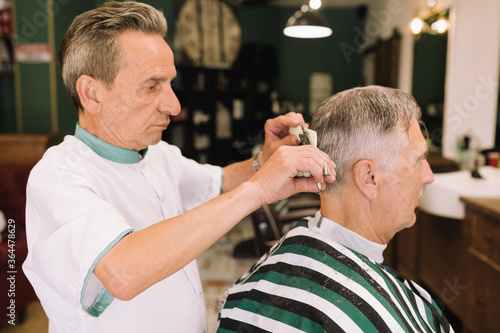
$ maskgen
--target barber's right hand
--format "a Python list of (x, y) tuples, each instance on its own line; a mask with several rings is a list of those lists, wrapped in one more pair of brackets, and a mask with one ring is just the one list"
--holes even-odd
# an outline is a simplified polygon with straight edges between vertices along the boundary
[[(324, 191), (326, 184), (335, 182), (335, 165), (328, 155), (312, 145), (305, 145), (301, 146), (280, 146), (269, 159), (249, 181), (257, 185), (261, 191), (261, 199), (266, 203), (271, 203), (281, 199), (287, 198), (294, 194), (302, 192), (318, 192), (318, 182)], [(295, 178), (299, 171), (309, 172), (312, 177), (307, 177)], [(326, 161), (328, 174), (324, 175)]]

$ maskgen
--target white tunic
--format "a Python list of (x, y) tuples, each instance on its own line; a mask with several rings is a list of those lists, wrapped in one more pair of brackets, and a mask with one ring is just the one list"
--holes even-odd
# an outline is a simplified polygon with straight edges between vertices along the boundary
[(67, 136), (62, 143), (49, 149), (30, 173), (27, 189), (26, 226), (29, 254), (22, 268), (32, 284), (49, 319), (49, 332), (206, 332), (205, 304), (196, 261), (191, 262), (183, 269), (151, 287), (130, 301), (121, 301), (113, 298), (94, 275), (93, 270), (99, 259), (115, 244), (128, 233), (145, 228), (157, 222), (176, 216), (209, 200), (220, 194), (222, 181), (222, 168), (199, 164), (182, 156), (178, 148), (162, 142), (140, 153), (116, 147), (103, 142), (78, 126), (74, 136)]

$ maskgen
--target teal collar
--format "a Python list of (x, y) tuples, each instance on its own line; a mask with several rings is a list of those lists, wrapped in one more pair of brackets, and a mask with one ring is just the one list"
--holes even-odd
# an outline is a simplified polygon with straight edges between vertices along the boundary
[(120, 163), (124, 163), (128, 164), (140, 162), (142, 158), (144, 158), (147, 152), (148, 148), (142, 150), (138, 152), (134, 150), (125, 149), (115, 146), (104, 141), (93, 135), (84, 129), (77, 123), (75, 131), (75, 137), (83, 141), (87, 145), (96, 153), (100, 156), (114, 162)]

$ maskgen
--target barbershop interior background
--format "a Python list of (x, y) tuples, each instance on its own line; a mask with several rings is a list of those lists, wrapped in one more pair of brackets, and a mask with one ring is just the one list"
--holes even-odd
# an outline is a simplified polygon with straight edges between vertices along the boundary
[[(493, 332), (500, 313), (500, 133), (499, 83), (500, 61), (500, 2), (496, 0), (325, 0), (317, 11), (332, 30), (332, 35), (324, 38), (304, 39), (285, 36), (282, 29), (307, 0), (228, 0), (220, 2), (205, 0), (203, 6), (192, 5), (194, 0), (150, 0), (143, 1), (163, 10), (168, 22), (167, 41), (174, 52), (178, 75), (173, 85), (183, 109), (164, 133), (164, 140), (180, 147), (184, 155), (201, 162), (223, 165), (251, 157), (263, 139), (263, 125), (266, 119), (291, 111), (301, 112), (307, 121), (321, 101), (332, 94), (357, 86), (376, 84), (398, 88), (413, 94), (421, 108), (429, 136), (429, 162), (437, 180), (427, 188), (421, 201), (416, 226), (398, 234), (386, 251), (385, 259), (401, 273), (422, 284), (445, 303), (459, 332)], [(38, 320), (46, 326), (41, 308), (37, 310), (36, 297), (20, 273), (22, 260), (26, 256), (24, 229), (24, 189), (29, 171), (46, 149), (74, 132), (78, 114), (65, 92), (56, 58), (63, 35), (76, 15), (100, 5), (102, 1), (53, 0), (23, 1), (0, 1), (0, 210), (5, 215), (0, 250), (0, 300), (2, 310), (8, 306), (7, 254), (8, 219), (16, 219), (17, 311), (24, 311), (17, 330)], [(268, 244), (269, 231), (282, 222), (307, 211), (286, 202), (271, 207), (273, 212), (248, 217), (248, 228), (242, 228), (220, 241), (228, 254), (227, 265), (206, 257), (201, 272), (206, 274), (207, 302), (217, 302), (218, 292), (231, 284), (231, 269), (237, 278)], [(441, 20), (445, 21), (443, 30), (435, 25)], [(421, 31), (417, 31), (416, 22), (423, 22)], [(3, 314), (0, 325), (9, 319)]]

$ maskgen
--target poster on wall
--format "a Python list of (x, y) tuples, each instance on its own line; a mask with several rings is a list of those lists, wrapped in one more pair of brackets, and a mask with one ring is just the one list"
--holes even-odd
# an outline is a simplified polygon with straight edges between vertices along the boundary
[(52, 59), (52, 54), (50, 45), (46, 44), (21, 44), (16, 46), (15, 51), (15, 57), (17, 62), (22, 63), (33, 63), (31, 64), (40, 63), (50, 63)]
[(325, 73), (317, 72), (311, 74), (310, 79), (310, 101), (309, 110), (312, 115), (316, 109), (324, 100), (332, 95), (333, 87), (333, 76), (329, 73)]

